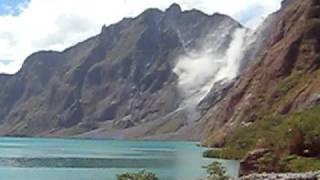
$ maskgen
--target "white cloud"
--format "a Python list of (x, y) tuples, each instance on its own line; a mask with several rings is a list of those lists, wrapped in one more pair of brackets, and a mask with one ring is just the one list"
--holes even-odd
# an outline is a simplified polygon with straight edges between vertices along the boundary
[(14, 61), (7, 65), (0, 64), (0, 72), (13, 73), (19, 69), (24, 59), (33, 52), (41, 50), (62, 50), (78, 42), (96, 34), (99, 32), (103, 24), (109, 25), (118, 21), (125, 17), (132, 17), (137, 15), (147, 8), (154, 7), (164, 9), (174, 2), (180, 3), (184, 10), (193, 8), (200, 9), (209, 14), (216, 12), (224, 13), (241, 20), (242, 14), (255, 7), (261, 7), (264, 9), (261, 15), (252, 17), (245, 21), (253, 22), (278, 8), (280, 4), (280, 0), (226, 0), (222, 1), (216, 0), (138, 0), (116, 0), (112, 1), (100, 0), (31, 0), (28, 6), (22, 5), (18, 5), (21, 12), (18, 16), (7, 15), (5, 16), (0, 16), (0, 59), (8, 59)]

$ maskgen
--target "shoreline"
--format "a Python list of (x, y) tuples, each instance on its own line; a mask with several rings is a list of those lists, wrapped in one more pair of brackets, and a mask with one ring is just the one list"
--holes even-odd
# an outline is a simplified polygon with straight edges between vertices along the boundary
[(316, 171), (314, 172), (296, 173), (271, 173), (251, 174), (244, 176), (238, 178), (241, 180), (290, 180), (294, 179), (307, 180), (316, 180), (320, 179), (320, 171)]

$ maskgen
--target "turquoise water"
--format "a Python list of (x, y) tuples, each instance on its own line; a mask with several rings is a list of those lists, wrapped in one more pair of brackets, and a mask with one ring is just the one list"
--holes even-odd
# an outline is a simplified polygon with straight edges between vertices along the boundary
[[(196, 143), (190, 142), (141, 141), (92, 140), (60, 139), (28, 138), (0, 138), (0, 180), (111, 180), (115, 179), (116, 175), (125, 172), (135, 172), (143, 169), (156, 173), (160, 179), (169, 180), (192, 180), (202, 178), (206, 176), (206, 170), (202, 168), (214, 160), (202, 158), (202, 153), (205, 149), (196, 146)], [(228, 161), (220, 160), (223, 165), (227, 167), (228, 173), (233, 176), (238, 176), (239, 163), (236, 161)]]

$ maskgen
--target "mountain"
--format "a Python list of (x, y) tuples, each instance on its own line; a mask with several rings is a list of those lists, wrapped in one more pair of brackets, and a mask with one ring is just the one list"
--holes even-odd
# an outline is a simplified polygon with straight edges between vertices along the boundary
[(287, 0), (282, 2), (282, 8), (277, 12), (269, 16), (264, 25), (268, 29), (272, 29), (270, 36), (265, 36), (267, 43), (248, 70), (241, 74), (226, 91), (220, 101), (212, 105), (201, 119), (197, 125), (199, 134), (202, 134), (204, 144), (224, 148), (218, 152), (211, 152), (211, 156), (230, 158), (243, 158), (241, 165), (243, 174), (254, 172), (308, 171), (319, 169), (319, 159), (320, 153), (319, 148), (320, 124), (319, 91), (320, 93), (319, 79), (320, 71), (319, 66), (320, 58), (320, 16), (319, 12), (320, 0)]
[(219, 14), (207, 15), (198, 10), (182, 11), (178, 4), (174, 4), (164, 11), (149, 8), (136, 18), (126, 18), (115, 24), (102, 28), (101, 33), (61, 52), (43, 51), (35, 53), (28, 57), (19, 72), (13, 75), (0, 74), (0, 135), (13, 136), (39, 136), (130, 139), (158, 139), (201, 140), (203, 145), (221, 148), (208, 151), (205, 155), (211, 157), (241, 159), (241, 174), (256, 172), (313, 171), (320, 167), (320, 122), (320, 0), (284, 0), (280, 10), (270, 15), (256, 31), (252, 31), (226, 15)]
[[(71, 136), (111, 138), (134, 138), (174, 133), (189, 123), (186, 111), (181, 111), (181, 105), (185, 98), (179, 90), (179, 75), (174, 72), (180, 56), (189, 56), (190, 51), (199, 51), (207, 46), (214, 47), (209, 54), (223, 57), (232, 42), (233, 35), (237, 29), (244, 29), (240, 24), (228, 16), (219, 14), (208, 15), (196, 10), (182, 11), (179, 5), (173, 4), (164, 12), (157, 9), (148, 9), (136, 18), (126, 18), (118, 23), (102, 28), (101, 33), (61, 52), (51, 51), (43, 51), (32, 54), (25, 61), (20, 71), (13, 75), (0, 74), (0, 135), (15, 136)], [(225, 35), (218, 39), (221, 34)]]

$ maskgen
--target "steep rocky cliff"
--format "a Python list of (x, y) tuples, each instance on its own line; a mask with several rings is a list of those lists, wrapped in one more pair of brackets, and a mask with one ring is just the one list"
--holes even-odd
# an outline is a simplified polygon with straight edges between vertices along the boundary
[[(164, 12), (157, 9), (148, 9), (136, 18), (126, 18), (118, 23), (103, 28), (100, 34), (61, 52), (47, 51), (35, 53), (28, 57), (20, 71), (13, 75), (0, 75), (0, 135), (31, 136), (71, 136), (83, 134), (87, 137), (113, 137), (118, 138), (151, 136), (155, 134), (164, 134), (177, 131), (187, 123), (183, 113), (170, 117), (179, 107), (182, 100), (177, 88), (177, 76), (173, 71), (177, 57), (187, 53), (191, 49), (196, 50), (205, 41), (208, 45), (216, 40), (211, 34), (226, 34), (216, 49), (222, 55), (228, 47), (232, 39), (232, 35), (237, 28), (242, 28), (240, 24), (227, 16), (219, 14), (208, 15), (196, 10), (182, 12), (178, 4), (174, 4)], [(130, 133), (126, 134), (128, 128)]]
[(218, 14), (208, 15), (196, 10), (184, 11), (175, 3), (164, 12), (157, 9), (148, 9), (136, 18), (126, 18), (118, 23), (102, 28), (101, 33), (61, 52), (45, 51), (35, 53), (28, 57), (20, 71), (13, 75), (0, 74), (0, 135), (17, 136), (69, 136), (99, 138), (128, 138), (201, 140), (204, 145), (222, 147), (222, 150), (207, 152), (208, 156), (243, 159), (241, 166), (243, 174), (262, 171), (307, 171), (319, 168), (320, 122), (320, 0), (284, 0), (280, 10), (270, 15), (254, 33), (250, 31), (228, 16)]
[[(235, 81), (233, 86), (227, 91), (225, 97), (219, 102), (210, 108), (197, 125), (202, 131), (204, 139), (203, 143), (212, 146), (226, 147), (220, 152), (218, 156), (242, 158), (249, 151), (257, 149), (248, 154), (243, 163), (243, 174), (252, 171), (295, 171), (312, 170), (319, 165), (319, 140), (320, 132), (319, 127), (320, 123), (318, 106), (320, 89), (319, 83), (320, 69), (320, 17), (319, 13), (320, 1), (316, 0), (287, 0), (282, 3), (282, 8), (268, 18), (266, 22), (272, 32), (271, 36), (266, 36), (268, 43), (263, 49), (252, 66)], [(265, 152), (259, 154), (255, 152)]]

